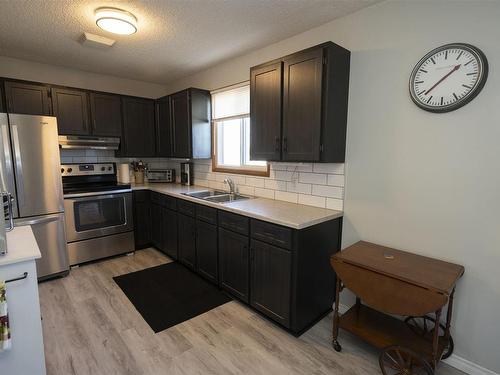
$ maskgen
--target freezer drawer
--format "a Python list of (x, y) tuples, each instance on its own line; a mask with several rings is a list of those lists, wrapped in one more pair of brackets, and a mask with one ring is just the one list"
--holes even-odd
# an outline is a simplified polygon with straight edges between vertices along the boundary
[(18, 219), (15, 220), (15, 226), (31, 225), (35, 237), (41, 253), (41, 258), (36, 260), (37, 271), (39, 280), (67, 273), (69, 272), (69, 265), (65, 231), (65, 222), (64, 213), (55, 214)]

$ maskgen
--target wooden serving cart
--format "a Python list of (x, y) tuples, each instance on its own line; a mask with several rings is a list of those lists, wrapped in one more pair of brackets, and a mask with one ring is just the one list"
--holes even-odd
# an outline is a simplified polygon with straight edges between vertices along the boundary
[[(379, 359), (380, 367), (383, 375), (408, 374), (433, 374), (439, 360), (449, 357), (453, 350), (453, 342), (450, 331), (455, 285), (464, 272), (463, 266), (361, 241), (338, 253), (331, 257), (331, 264), (337, 274), (336, 295), (333, 324), (333, 346), (336, 351), (341, 352), (341, 346), (337, 339), (339, 326), (382, 350)], [(357, 295), (356, 304), (340, 317), (339, 310), (339, 294), (345, 286)], [(441, 323), (442, 310), (447, 304), (446, 323)], [(407, 318), (401, 319), (390, 315), (399, 315)]]

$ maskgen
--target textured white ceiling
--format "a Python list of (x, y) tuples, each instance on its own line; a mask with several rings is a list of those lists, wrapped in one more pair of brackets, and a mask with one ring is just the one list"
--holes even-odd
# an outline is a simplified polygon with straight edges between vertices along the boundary
[[(88, 0), (0, 0), (0, 55), (71, 67), (87, 71), (164, 84), (212, 66), (222, 61), (281, 40), (373, 4), (381, 0), (163, 0), (124, 1)], [(115, 6), (131, 12), (138, 18), (138, 32), (131, 36), (119, 36), (103, 31), (95, 25), (94, 10), (102, 6)], [(84, 31), (116, 39), (115, 45), (106, 51), (81, 45), (79, 41)]]

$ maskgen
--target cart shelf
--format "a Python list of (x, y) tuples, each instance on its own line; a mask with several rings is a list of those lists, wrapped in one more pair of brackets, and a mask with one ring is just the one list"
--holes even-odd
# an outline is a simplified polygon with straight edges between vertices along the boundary
[[(380, 349), (393, 345), (399, 345), (404, 346), (424, 356), (430, 362), (432, 358), (432, 337), (423, 337), (417, 334), (403, 321), (389, 315), (380, 312), (360, 303), (356, 304), (340, 317), (339, 323), (340, 327), (353, 334), (359, 337), (368, 343)], [(446, 346), (444, 337), (440, 337), (438, 345), (438, 358), (440, 358)]]

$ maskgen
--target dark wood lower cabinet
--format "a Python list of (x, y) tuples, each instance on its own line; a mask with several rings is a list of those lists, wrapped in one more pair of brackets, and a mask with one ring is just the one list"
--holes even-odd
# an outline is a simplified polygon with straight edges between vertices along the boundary
[(194, 218), (178, 213), (178, 257), (179, 261), (195, 271), (196, 268), (196, 222)]
[(135, 249), (141, 249), (150, 246), (151, 242), (151, 218), (150, 195), (150, 191), (136, 191), (133, 193), (134, 215), (134, 229)]
[(220, 286), (245, 302), (249, 303), (249, 276), (248, 272), (249, 260), (249, 240), (247, 236), (241, 235), (219, 227), (219, 268)]
[(163, 208), (162, 211), (162, 221), (163, 241), (161, 250), (174, 260), (178, 260), (178, 225), (177, 212), (173, 211), (169, 209)]
[(200, 274), (216, 284), (218, 283), (218, 243), (217, 226), (196, 219), (196, 243), (197, 265), (197, 270)]
[(162, 208), (160, 205), (152, 203), (151, 206), (151, 243), (157, 248), (161, 250), (163, 246), (162, 223)]
[(258, 241), (251, 240), (250, 256), (251, 260), (250, 264), (250, 302), (251, 306), (283, 325), (288, 327), (290, 320), (291, 275), (291, 263), (292, 257), (290, 251)]

